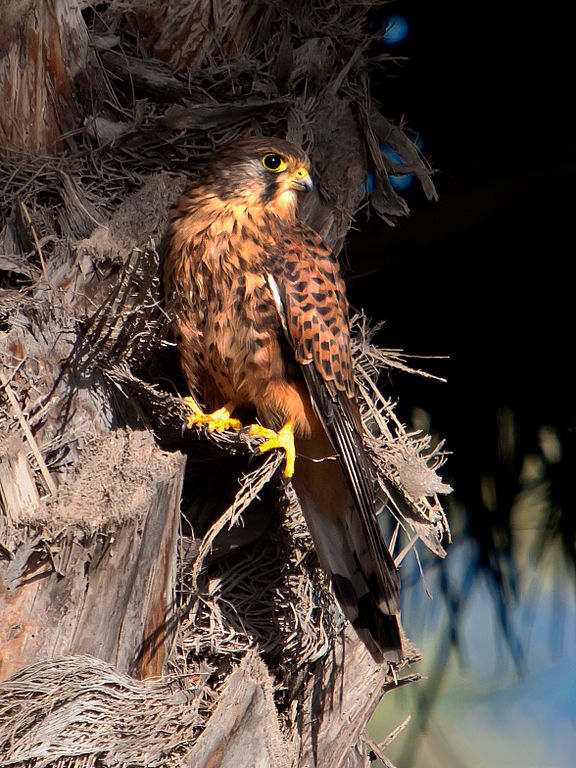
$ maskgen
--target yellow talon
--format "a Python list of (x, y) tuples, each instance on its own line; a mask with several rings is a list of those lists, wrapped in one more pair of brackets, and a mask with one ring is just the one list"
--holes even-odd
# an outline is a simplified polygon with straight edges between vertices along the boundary
[(284, 449), (286, 454), (286, 464), (284, 472), (285, 477), (289, 478), (293, 476), (294, 472), (295, 458), (295, 449), (292, 422), (288, 421), (278, 432), (259, 425), (251, 425), (248, 433), (262, 436), (268, 439), (259, 448), (260, 452), (264, 452), (270, 450), (278, 448)]
[(231, 418), (231, 413), (234, 407), (234, 403), (228, 403), (221, 408), (210, 414), (203, 413), (200, 407), (193, 397), (189, 396), (183, 399), (192, 412), (186, 419), (186, 427), (189, 429), (197, 425), (206, 424), (210, 432), (216, 430), (239, 429), (243, 426), (238, 419)]

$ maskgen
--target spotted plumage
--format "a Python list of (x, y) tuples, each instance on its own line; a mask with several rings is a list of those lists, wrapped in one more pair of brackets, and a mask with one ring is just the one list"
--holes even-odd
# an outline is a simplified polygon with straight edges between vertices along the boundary
[(253, 414), (265, 427), (294, 435), (297, 455), (293, 482), (323, 567), (328, 571), (341, 606), (375, 656), (397, 662), (402, 655), (398, 619), (398, 574), (377, 526), (375, 511), (373, 470), (364, 448), (351, 359), (347, 299), (337, 260), (315, 232), (297, 219), (298, 196), (311, 188), (308, 158), (299, 147), (280, 139), (250, 138), (228, 143), (215, 152), (202, 176), (190, 185), (173, 210), (166, 238), (164, 269), (165, 292), (174, 320), (174, 333), (184, 374), (193, 394), (207, 410), (220, 409), (225, 402), (229, 411)]

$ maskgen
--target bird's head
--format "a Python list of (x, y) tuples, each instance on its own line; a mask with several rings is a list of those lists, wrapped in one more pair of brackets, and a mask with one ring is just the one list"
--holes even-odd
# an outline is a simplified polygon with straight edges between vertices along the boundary
[(231, 205), (247, 205), (251, 210), (263, 208), (277, 214), (282, 218), (294, 218), (299, 194), (310, 191), (314, 186), (309, 172), (311, 165), (306, 154), (297, 146), (283, 139), (260, 137), (252, 137), (235, 140), (220, 147), (212, 156), (208, 169), (213, 189), (220, 199)]

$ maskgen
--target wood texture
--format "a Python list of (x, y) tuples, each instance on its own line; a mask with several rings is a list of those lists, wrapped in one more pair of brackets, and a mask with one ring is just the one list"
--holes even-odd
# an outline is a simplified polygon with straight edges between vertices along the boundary
[(195, 65), (201, 65), (216, 58), (232, 58), (241, 55), (266, 15), (266, 5), (258, 0), (221, 0), (214, 2), (207, 0), (163, 0), (162, 2), (135, 4), (132, 15), (141, 35), (146, 39), (151, 48), (154, 57), (170, 63), (179, 70)]
[(34, 513), (41, 502), (34, 478), (33, 472), (27, 459), (24, 445), (18, 437), (14, 436), (5, 441), (0, 452), (0, 504), (4, 511), (6, 518), (3, 523), (7, 531), (8, 526), (16, 524), (19, 520)]
[[(47, 657), (78, 654), (96, 656), (139, 678), (162, 674), (167, 648), (167, 622), (173, 599), (179, 507), (184, 461), (183, 455), (160, 452), (149, 434), (117, 432), (99, 441), (79, 463), (79, 470), (60, 489), (56, 499), (42, 504), (25, 517), (20, 509), (20, 528), (28, 533), (0, 564), (0, 679), (4, 679), (22, 668)], [(21, 467), (21, 461), (3, 462), (3, 466)], [(19, 484), (21, 470), (12, 479), (13, 485)], [(14, 520), (14, 510), (1, 512)], [(4, 472), (3, 487), (10, 486)], [(103, 473), (103, 466), (108, 466), (109, 474)], [(10, 491), (2, 498), (11, 499)]]
[(232, 673), (215, 709), (202, 733), (185, 762), (187, 768), (289, 768), (290, 764), (288, 746), (282, 736), (277, 720), (277, 715), (272, 694), (273, 681), (266, 667), (255, 653), (248, 653), (239, 668)]
[[(358, 765), (357, 742), (387, 687), (394, 688), (395, 684), (386, 665), (380, 665), (375, 663), (363, 643), (359, 641), (349, 625), (341, 636), (332, 653), (319, 667), (318, 672), (304, 693), (299, 728), (295, 735), (295, 751), (298, 756), (292, 768), (339, 768), (346, 765)], [(417, 659), (419, 652), (404, 639), (405, 651)]]
[(0, 102), (2, 106), (0, 113), (0, 145), (24, 148), (35, 151), (64, 149), (67, 144), (63, 134), (80, 126), (81, 120), (75, 96), (75, 81), (85, 69), (88, 46), (87, 32), (80, 10), (80, 5), (66, 0), (3, 0), (0, 9)]
[[(370, 764), (369, 759), (358, 746), (362, 732), (385, 691), (417, 679), (419, 675), (411, 675), (396, 682), (385, 666), (377, 664), (349, 627), (331, 655), (318, 664), (317, 673), (301, 696), (298, 721), (289, 731), (283, 734), (272, 694), (273, 680), (264, 664), (255, 652), (248, 653), (238, 668), (231, 674), (215, 709), (185, 763), (188, 768), (362, 768)], [(415, 660), (419, 653), (412, 647), (412, 655)]]

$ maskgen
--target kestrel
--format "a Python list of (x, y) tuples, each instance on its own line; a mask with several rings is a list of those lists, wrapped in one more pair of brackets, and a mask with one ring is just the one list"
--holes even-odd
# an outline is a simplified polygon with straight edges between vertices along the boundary
[(327, 572), (342, 610), (376, 659), (397, 662), (403, 657), (399, 625), (399, 580), (396, 567), (383, 539), (376, 518), (374, 469), (365, 451), (351, 356), (348, 305), (337, 259), (318, 234), (297, 218), (298, 198), (313, 188), (308, 157), (298, 146), (278, 138), (244, 138), (221, 146), (213, 155), (204, 173), (188, 187), (173, 209), (165, 241), (164, 284), (182, 369), (193, 397), (187, 399), (193, 412), (188, 424), (205, 423), (212, 429), (240, 428), (241, 424), (232, 414), (260, 421), (249, 429), (266, 437), (262, 451), (280, 446), (286, 450), (286, 475), (291, 478), (322, 566)]

